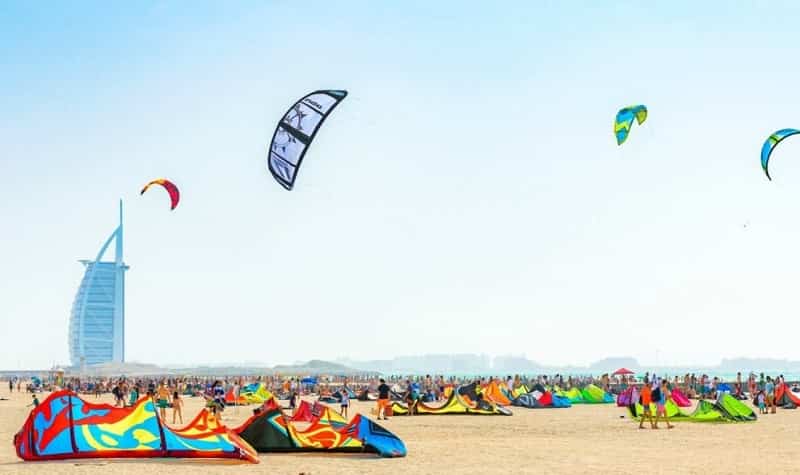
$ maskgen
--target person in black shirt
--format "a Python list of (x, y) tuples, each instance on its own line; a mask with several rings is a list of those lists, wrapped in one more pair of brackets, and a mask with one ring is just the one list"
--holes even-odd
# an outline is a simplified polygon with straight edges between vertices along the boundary
[(385, 421), (389, 419), (385, 416), (385, 411), (389, 406), (390, 398), (389, 400), (390, 387), (386, 384), (385, 380), (381, 378), (380, 380), (380, 384), (377, 389), (378, 389), (378, 393), (377, 410), (378, 411), (377, 418), (379, 421), (382, 417)]

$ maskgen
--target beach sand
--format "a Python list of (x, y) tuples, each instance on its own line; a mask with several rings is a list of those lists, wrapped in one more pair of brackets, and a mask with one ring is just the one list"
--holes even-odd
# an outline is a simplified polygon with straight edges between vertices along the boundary
[[(21, 462), (13, 450), (13, 435), (22, 425), (29, 411), (30, 395), (3, 391), (0, 395), (11, 399), (0, 403), (0, 474), (97, 474), (110, 475), (156, 473), (160, 475), (184, 475), (188, 473), (263, 474), (444, 474), (474, 473), (489, 474), (551, 473), (704, 473), (787, 473), (793, 470), (800, 451), (800, 410), (779, 411), (777, 415), (761, 416), (755, 423), (721, 424), (677, 422), (674, 430), (638, 430), (625, 411), (613, 405), (577, 405), (567, 409), (514, 409), (514, 416), (430, 416), (396, 417), (383, 424), (406, 442), (408, 457), (399, 459), (385, 459), (359, 454), (261, 454), (261, 464), (252, 464), (179, 459), (107, 460), (79, 460), (60, 462)], [(250, 415), (252, 406), (226, 409), (224, 421), (228, 426), (236, 426)], [(202, 398), (185, 398), (184, 422), (188, 422), (202, 407)], [(374, 404), (353, 401), (354, 409), (368, 415)], [(110, 402), (112, 397), (106, 394), (99, 401)]]

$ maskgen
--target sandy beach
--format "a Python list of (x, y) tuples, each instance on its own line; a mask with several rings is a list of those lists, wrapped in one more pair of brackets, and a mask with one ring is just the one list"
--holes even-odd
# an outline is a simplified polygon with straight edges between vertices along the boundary
[[(407, 443), (408, 457), (400, 459), (381, 459), (370, 455), (262, 454), (258, 464), (177, 459), (113, 460), (80, 460), (64, 462), (23, 462), (17, 458), (12, 445), (13, 436), (27, 417), (31, 395), (14, 392), (7, 401), (0, 401), (0, 440), (5, 441), (0, 452), (0, 474), (132, 474), (157, 472), (163, 475), (175, 475), (198, 471), (205, 473), (312, 474), (482, 473), (487, 474), (532, 473), (705, 473), (787, 473), (794, 470), (794, 461), (800, 450), (800, 410), (779, 410), (779, 414), (762, 416), (755, 423), (721, 424), (678, 422), (674, 430), (638, 430), (625, 411), (613, 405), (577, 405), (567, 409), (514, 409), (514, 416), (423, 416), (391, 418), (385, 425)], [(251, 414), (252, 406), (226, 409), (224, 421), (229, 427), (239, 424)], [(201, 398), (186, 398), (185, 422), (202, 408)], [(355, 401), (353, 410), (368, 414), (373, 404)], [(112, 396), (106, 394), (99, 401), (111, 402)]]

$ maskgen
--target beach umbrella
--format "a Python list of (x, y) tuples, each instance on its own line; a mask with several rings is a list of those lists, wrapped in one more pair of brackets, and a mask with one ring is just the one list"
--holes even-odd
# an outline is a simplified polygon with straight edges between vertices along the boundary
[(612, 376), (623, 375), (630, 375), (635, 374), (634, 372), (624, 367), (617, 370), (613, 373), (612, 372)]

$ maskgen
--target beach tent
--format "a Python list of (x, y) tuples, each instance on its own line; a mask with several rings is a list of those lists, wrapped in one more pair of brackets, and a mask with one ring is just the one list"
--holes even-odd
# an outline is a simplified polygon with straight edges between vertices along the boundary
[(214, 417), (204, 410), (183, 429), (170, 429), (159, 418), (151, 398), (142, 398), (134, 406), (126, 408), (113, 407), (106, 404), (95, 404), (85, 401), (70, 391), (59, 391), (53, 393), (31, 412), (22, 428), (14, 437), (14, 445), (18, 456), (24, 460), (45, 460), (95, 458), (150, 458), (154, 457), (219, 458), (235, 459), (258, 463), (257, 454), (249, 444), (215, 421)]
[(684, 393), (682, 393), (677, 387), (671, 390), (672, 399), (673, 399), (678, 407), (690, 407), (691, 403)]
[[(458, 389), (451, 392), (449, 397), (443, 405), (439, 406), (430, 406), (422, 402), (417, 402), (415, 408), (415, 415), (513, 415), (510, 410), (502, 406), (490, 403), (484, 399), (478, 399), (477, 402), (473, 402), (466, 396), (460, 395)], [(393, 415), (406, 415), (410, 412), (407, 405), (394, 401), (391, 407)]]
[(397, 436), (369, 419), (358, 414), (348, 423), (339, 415), (325, 406), (320, 415), (313, 417), (308, 427), (301, 430), (283, 414), (282, 410), (275, 404), (268, 410), (264, 410), (254, 415), (233, 431), (259, 452), (305, 452), (334, 453), (339, 452), (374, 453), (382, 457), (404, 457), (407, 452), (404, 444)]

